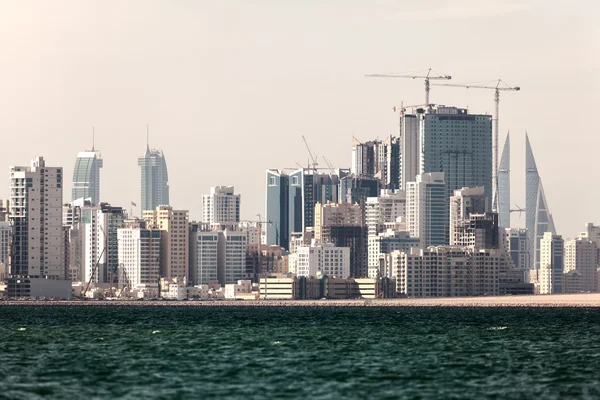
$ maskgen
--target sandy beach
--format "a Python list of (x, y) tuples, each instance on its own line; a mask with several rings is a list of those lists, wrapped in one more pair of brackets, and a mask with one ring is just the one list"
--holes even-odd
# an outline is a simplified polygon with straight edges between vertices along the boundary
[(114, 300), (91, 300), (79, 301), (75, 300), (63, 301), (0, 301), (0, 307), (5, 306), (116, 306), (142, 307), (157, 306), (180, 307), (366, 307), (504, 307), (600, 307), (600, 293), (591, 293), (589, 294), (569, 294), (520, 296), (441, 298), (399, 299), (344, 300), (226, 300), (204, 301), (172, 301), (168, 300), (154, 301)]

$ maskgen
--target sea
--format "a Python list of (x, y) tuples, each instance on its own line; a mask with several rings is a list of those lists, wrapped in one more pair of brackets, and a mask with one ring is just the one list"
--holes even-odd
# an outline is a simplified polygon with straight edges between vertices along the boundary
[(117, 306), (0, 306), (0, 399), (369, 399), (600, 399), (600, 309), (570, 308), (477, 308), (279, 307), (137, 307)]

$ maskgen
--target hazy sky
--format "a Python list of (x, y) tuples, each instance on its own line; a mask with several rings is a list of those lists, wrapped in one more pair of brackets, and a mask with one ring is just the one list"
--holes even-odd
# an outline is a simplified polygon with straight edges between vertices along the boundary
[[(551, 211), (560, 234), (573, 237), (588, 222), (600, 223), (598, 164), (600, 137), (596, 119), (600, 96), (600, 29), (596, 19), (600, 12), (598, 1), (536, 0), (519, 1), (435, 0), (425, 2), (381, 0), (129, 1), (0, 1), (0, 131), (3, 139), (0, 148), (0, 165), (5, 165), (6, 185), (0, 185), (0, 198), (9, 197), (9, 165), (27, 165), (32, 157), (42, 154), (51, 166), (64, 166), (66, 178), (65, 201), (70, 199), (70, 182), (77, 152), (91, 147), (92, 125), (96, 127), (96, 146), (105, 158), (102, 174), (102, 200), (127, 207), (131, 199), (139, 204), (140, 188), (137, 159), (145, 150), (146, 124), (150, 125), (150, 145), (165, 151), (169, 170), (172, 206), (191, 210), (191, 218), (201, 218), (201, 195), (216, 185), (233, 185), (242, 196), (242, 218), (254, 219), (257, 213), (264, 214), (265, 168), (296, 167), (296, 161), (306, 165), (308, 155), (300, 137), (305, 134), (314, 152), (338, 167), (349, 167), (352, 135), (362, 140), (398, 133), (397, 115), (392, 112), (393, 105), (422, 103), (424, 98), (423, 81), (364, 78), (364, 74), (423, 70), (430, 67), (452, 76), (455, 83), (502, 79), (523, 91), (502, 93), (500, 124), (503, 135), (510, 129), (512, 145), (512, 203), (524, 207), (524, 133), (528, 130)], [(471, 112), (493, 113), (493, 91), (433, 87), (431, 102), (470, 108)], [(526, 217), (513, 214), (513, 226), (524, 226)]]

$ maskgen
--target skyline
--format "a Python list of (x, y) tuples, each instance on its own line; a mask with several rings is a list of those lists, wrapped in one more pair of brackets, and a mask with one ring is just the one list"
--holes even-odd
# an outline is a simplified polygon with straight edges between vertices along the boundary
[[(103, 154), (102, 185), (103, 201), (122, 206), (139, 201), (139, 169), (135, 160), (144, 153), (145, 125), (150, 124), (150, 147), (163, 150), (169, 165), (172, 206), (190, 210), (192, 219), (201, 220), (201, 197), (213, 186), (234, 186), (242, 196), (242, 220), (264, 212), (264, 170), (306, 163), (308, 156), (300, 135), (305, 135), (313, 151), (339, 167), (349, 167), (352, 135), (363, 141), (396, 133), (398, 118), (390, 109), (404, 100), (405, 105), (423, 101), (422, 81), (366, 79), (364, 73), (403, 72), (431, 67), (460, 83), (501, 78), (523, 90), (502, 96), (499, 145), (511, 130), (511, 205), (525, 206), (525, 130), (529, 134), (548, 201), (551, 205), (558, 232), (573, 238), (585, 223), (600, 220), (594, 200), (598, 190), (589, 186), (589, 171), (595, 171), (594, 152), (600, 142), (588, 118), (598, 98), (597, 44), (586, 38), (598, 36), (591, 20), (596, 3), (575, 10), (562, 1), (543, 7), (541, 2), (500, 3), (496, 8), (474, 2), (459, 2), (447, 18), (448, 7), (428, 14), (424, 9), (384, 2), (376, 7), (356, 0), (340, 11), (340, 3), (283, 5), (266, 1), (268, 12), (240, 3), (233, 9), (210, 2), (182, 7), (166, 3), (132, 3), (125, 12), (114, 16), (109, 5), (90, 3), (47, 9), (28, 10), (29, 3), (1, 4), (0, 31), (6, 39), (7, 52), (0, 56), (7, 70), (0, 78), (0, 87), (6, 88), (0, 98), (0, 129), (14, 137), (28, 137), (28, 145), (0, 151), (7, 172), (10, 165), (23, 165), (36, 156), (43, 156), (51, 166), (63, 166), (66, 176), (71, 177), (77, 153), (91, 146), (91, 127), (96, 126), (96, 146)], [(432, 86), (431, 102), (469, 108), (471, 113), (493, 113), (493, 93)], [(437, 22), (427, 33), (417, 29), (423, 17)], [(406, 37), (402, 52), (393, 51), (396, 38)], [(93, 29), (78, 22), (81, 15), (92, 18)], [(8, 198), (8, 177), (0, 189), (0, 198)], [(512, 226), (525, 226), (524, 217), (513, 216)], [(138, 15), (128, 24), (114, 21), (134, 14)], [(411, 30), (419, 32), (421, 40), (410, 41)], [(420, 50), (419, 42), (430, 40), (428, 51)], [(400, 15), (418, 19), (398, 24)], [(578, 133), (576, 147), (565, 141)], [(69, 194), (72, 185), (69, 178), (64, 189)], [(407, 63), (404, 53), (415, 54)], [(35, 20), (25, 27), (18, 22)]]

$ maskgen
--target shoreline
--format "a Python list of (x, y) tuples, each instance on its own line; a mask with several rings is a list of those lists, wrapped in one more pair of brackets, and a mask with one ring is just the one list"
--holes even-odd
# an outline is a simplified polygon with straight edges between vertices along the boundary
[(8, 300), (0, 301), (0, 307), (4, 306), (57, 307), (55, 306), (82, 307), (88, 306), (97, 307), (215, 307), (219, 308), (226, 307), (310, 307), (315, 308), (330, 307), (411, 307), (488, 308), (548, 308), (557, 307), (580, 308), (600, 308), (600, 293), (592, 293), (588, 294), (567, 294), (512, 296), (441, 298), (416, 298), (370, 299), (286, 300), (205, 300), (201, 301), (149, 300), (140, 301), (132, 300)]

